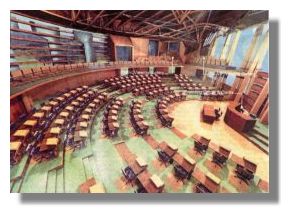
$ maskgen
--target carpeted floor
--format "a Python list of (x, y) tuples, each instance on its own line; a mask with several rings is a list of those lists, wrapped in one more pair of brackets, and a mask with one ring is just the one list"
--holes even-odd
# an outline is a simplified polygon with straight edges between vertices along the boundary
[[(174, 174), (173, 165), (165, 165), (159, 161), (157, 151), (158, 144), (163, 141), (177, 146), (180, 153), (185, 156), (189, 156), (197, 161), (197, 168), (203, 172), (209, 171), (221, 178), (221, 192), (259, 192), (266, 187), (262, 183), (262, 188), (257, 186), (260, 177), (261, 178), (268, 181), (269, 163), (269, 157), (265, 153), (261, 151), (244, 137), (225, 125), (222, 120), (214, 122), (213, 126), (200, 121), (200, 111), (204, 102), (197, 100), (191, 100), (180, 103), (172, 104), (169, 109), (170, 114), (174, 117), (173, 129), (163, 128), (155, 114), (155, 101), (145, 101), (142, 113), (149, 126), (148, 136), (144, 137), (136, 135), (130, 123), (128, 114), (129, 110), (129, 101), (131, 98), (131, 94), (126, 94), (122, 96), (126, 101), (125, 105), (121, 109), (119, 117), (120, 128), (118, 136), (112, 139), (105, 137), (102, 132), (102, 124), (103, 110), (99, 111), (92, 126), (91, 135), (85, 148), (73, 152), (69, 150), (60, 153), (59, 157), (53, 160), (36, 164), (35, 162), (30, 162), (24, 178), (16, 181), (11, 184), (11, 192), (50, 192), (54, 193), (71, 192), (78, 192), (80, 184), (92, 177), (103, 184), (106, 192), (112, 192), (131, 193), (136, 190), (136, 186), (125, 183), (121, 170), (132, 160), (136, 157), (141, 157), (148, 163), (148, 171), (152, 174), (156, 174), (165, 182), (165, 191), (170, 193), (193, 192), (193, 187), (196, 182), (193, 178), (183, 182), (176, 179)], [(212, 155), (212, 151), (208, 150), (204, 156), (198, 156), (192, 150), (194, 142), (191, 136), (195, 133), (211, 138), (214, 143), (223, 145), (229, 148), (235, 153), (241, 156), (246, 156), (258, 164), (257, 175), (252, 186), (245, 188), (240, 188), (230, 177), (235, 166), (231, 161), (223, 169), (215, 170), (210, 163), (210, 159)], [(20, 175), (27, 161), (27, 157), (16, 166), (11, 168), (11, 179)], [(211, 104), (218, 106), (224, 111), (228, 102), (212, 102)], [(59, 167), (62, 163), (64, 167)], [(138, 98), (144, 100), (144, 97)]]

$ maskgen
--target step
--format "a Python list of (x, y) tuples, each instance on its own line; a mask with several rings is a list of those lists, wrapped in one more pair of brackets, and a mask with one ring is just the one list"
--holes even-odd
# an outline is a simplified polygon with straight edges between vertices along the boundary
[(56, 193), (63, 193), (65, 192), (64, 187), (64, 179), (63, 168), (59, 169), (57, 169), (56, 174)]
[(20, 179), (16, 180), (13, 184), (11, 189), (11, 193), (20, 193), (20, 189), (22, 184), (22, 180), (24, 179)]
[(56, 171), (58, 170), (54, 169), (48, 172), (46, 187), (46, 193), (55, 193), (56, 191)]
[(252, 143), (262, 151), (267, 154), (269, 154), (269, 147), (261, 142), (257, 140), (255, 140), (248, 136), (247, 134), (243, 134), (243, 135), (246, 139)]

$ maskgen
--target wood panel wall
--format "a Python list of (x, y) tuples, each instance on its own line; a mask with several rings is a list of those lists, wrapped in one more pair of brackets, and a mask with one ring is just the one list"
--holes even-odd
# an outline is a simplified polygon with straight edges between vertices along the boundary
[(22, 96), (18, 96), (15, 98), (10, 100), (10, 123), (16, 121), (18, 117), (22, 114), (26, 113), (27, 112), (24, 104), (22, 101)]
[(252, 108), (258, 98), (268, 79), (268, 73), (264, 72), (258, 72), (255, 77), (251, 86), (248, 93), (245, 96), (243, 100), (243, 104), (245, 109), (249, 111), (251, 111)]

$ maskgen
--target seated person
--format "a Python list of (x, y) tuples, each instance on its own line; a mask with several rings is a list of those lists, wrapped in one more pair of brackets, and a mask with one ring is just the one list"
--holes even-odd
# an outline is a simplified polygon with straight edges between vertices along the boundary
[(217, 121), (222, 115), (222, 112), (220, 108), (214, 110), (215, 112), (216, 117)]
[(237, 111), (243, 113), (244, 111), (244, 109), (241, 103), (239, 103), (235, 108)]

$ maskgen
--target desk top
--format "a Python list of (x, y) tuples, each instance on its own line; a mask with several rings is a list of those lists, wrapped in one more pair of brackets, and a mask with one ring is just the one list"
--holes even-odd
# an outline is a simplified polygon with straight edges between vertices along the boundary
[(57, 97), (56, 99), (60, 101), (62, 101), (66, 98), (61, 97)]
[(208, 139), (204, 137), (197, 134), (194, 134), (192, 137), (195, 141), (200, 143), (204, 145), (208, 145), (210, 143), (210, 139)]
[(17, 130), (13, 135), (13, 136), (20, 137), (25, 137), (29, 134), (30, 130), (28, 129), (20, 129), (22, 130)]
[(119, 124), (116, 122), (110, 122), (109, 121), (108, 126), (110, 130), (114, 129), (119, 128)]
[(21, 141), (14, 141), (10, 142), (10, 151), (15, 151), (19, 150), (19, 149), (21, 145)]
[(81, 118), (88, 120), (89, 118), (89, 114), (83, 114), (82, 113)]
[(205, 116), (216, 117), (215, 110), (214, 111), (214, 106), (212, 105), (204, 104), (203, 107), (203, 113)]
[(79, 102), (78, 101), (74, 101), (70, 104), (74, 106), (78, 106), (79, 104)]
[(220, 179), (214, 175), (212, 173), (208, 172), (206, 174), (202, 172), (199, 168), (196, 168), (193, 174), (194, 178), (199, 182), (205, 186), (208, 190), (214, 193), (216, 193), (218, 190), (219, 189)]
[(247, 159), (244, 157), (242, 158), (236, 155), (237, 154), (232, 154), (230, 159), (238, 165), (243, 167), (245, 168), (253, 173), (255, 173), (257, 169), (257, 165), (251, 161)]
[(51, 112), (51, 106), (43, 106), (42, 105), (41, 110), (49, 112), (50, 110)]
[(36, 120), (28, 120), (26, 121), (25, 121), (23, 125), (28, 126), (32, 126), (32, 127), (36, 125), (38, 121)]
[(44, 113), (42, 112), (37, 112), (33, 114), (33, 117), (37, 118), (41, 118), (44, 117)]
[(52, 101), (49, 102), (49, 105), (56, 106), (58, 105), (58, 102), (52, 100)]
[(92, 193), (105, 193), (105, 191), (104, 187), (101, 183), (97, 183), (94, 185), (89, 187), (89, 192)]
[(62, 112), (61, 111), (60, 116), (64, 117), (68, 117), (69, 115), (69, 113), (67, 112)]
[(73, 111), (74, 109), (74, 107), (72, 106), (68, 106), (64, 108), (69, 111)]
[(50, 129), (50, 133), (53, 134), (60, 134), (61, 130), (61, 128), (59, 127), (54, 127)]
[(173, 156), (173, 160), (187, 172), (190, 173), (193, 171), (196, 163), (194, 160), (189, 157), (184, 157), (180, 154), (178, 152)]
[(85, 129), (88, 125), (88, 123), (86, 122), (81, 122), (79, 123), (80, 127), (85, 127)]
[(228, 158), (231, 152), (232, 151), (222, 146), (218, 146), (218, 145), (212, 142), (210, 142), (209, 147), (215, 152), (216, 152), (225, 157)]
[(162, 141), (159, 145), (159, 148), (163, 151), (170, 157), (171, 157), (177, 152), (178, 148), (173, 145), (170, 145), (163, 141), (163, 143)]
[(63, 125), (65, 121), (64, 119), (57, 119), (53, 122), (56, 124)]
[(59, 141), (59, 138), (53, 137), (51, 138), (47, 138), (45, 144), (50, 146), (54, 146), (58, 145)]

